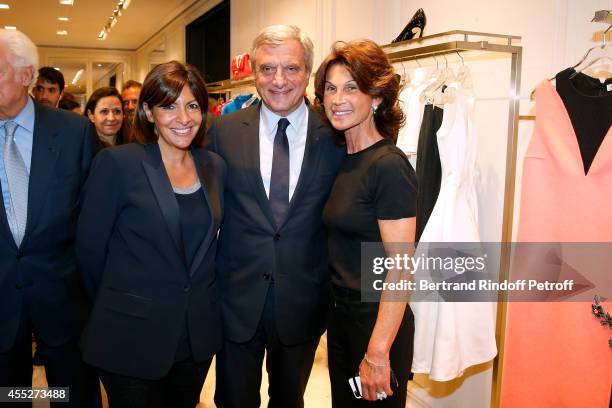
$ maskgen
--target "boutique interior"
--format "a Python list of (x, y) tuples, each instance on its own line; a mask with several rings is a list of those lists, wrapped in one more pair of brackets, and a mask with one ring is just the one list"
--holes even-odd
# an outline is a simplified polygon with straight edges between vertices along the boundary
[[(186, 61), (211, 72), (205, 75), (209, 92), (240, 108), (257, 96), (252, 75), (232, 72), (261, 28), (274, 24), (296, 24), (308, 33), (314, 44), (314, 70), (326, 56), (334, 42), (368, 38), (383, 46), (404, 86), (400, 96), (407, 119), (397, 141), (415, 167), (422, 147), (419, 135), (426, 121), (439, 130), (438, 143), (444, 168), (443, 149), (461, 156), (462, 176), (470, 179), (475, 193), (473, 234), (448, 230), (448, 224), (424, 226), (423, 241), (516, 242), (612, 242), (612, 120), (611, 0), (428, 0), (170, 0), (78, 0), (70, 1), (2, 0), (10, 7), (0, 11), (0, 25), (20, 29), (38, 45), (41, 66), (57, 67), (64, 74), (68, 89), (82, 105), (98, 86), (120, 86), (129, 79), (142, 81), (154, 65), (171, 60)], [(612, 386), (612, 320), (595, 309), (612, 310), (610, 272), (600, 283), (573, 264), (572, 272), (587, 282), (580, 301), (561, 303), (551, 310), (549, 303), (506, 302), (505, 292), (499, 302), (451, 303), (431, 311), (421, 304), (415, 306), (423, 315), (436, 316), (416, 336), (414, 345), (429, 343), (413, 362), (414, 379), (408, 384), (408, 407), (502, 407), (553, 406), (608, 408)], [(305, 396), (305, 407), (332, 407), (324, 335), (319, 346)], [(420, 7), (426, 15), (426, 24), (409, 39), (395, 40)], [(210, 369), (197, 407), (213, 407), (214, 371)], [(502, 246), (497, 271), (500, 280), (510, 278), (512, 250)], [(44, 367), (35, 367), (33, 386), (45, 386)], [(445, 186), (437, 185), (437, 200), (452, 200)], [(268, 404), (265, 366), (261, 391), (262, 404)], [(226, 24), (207, 25), (210, 17), (221, 13)], [(467, 131), (460, 137), (446, 128), (460, 125)], [(452, 81), (458, 85), (453, 91), (437, 91)], [(440, 336), (438, 345), (433, 344), (424, 332)], [(436, 120), (435, 109), (444, 109), (444, 119)], [(306, 96), (313, 98), (314, 87), (311, 79)], [(441, 140), (443, 129), (456, 138)], [(444, 123), (452, 110), (456, 122)], [(555, 397), (568, 402), (564, 405), (554, 405)], [(223, 64), (210, 63), (211, 58), (223, 58)], [(601, 305), (593, 303), (594, 294), (601, 296)], [(530, 405), (535, 400), (548, 403)], [(449, 369), (448, 361), (458, 362)]]

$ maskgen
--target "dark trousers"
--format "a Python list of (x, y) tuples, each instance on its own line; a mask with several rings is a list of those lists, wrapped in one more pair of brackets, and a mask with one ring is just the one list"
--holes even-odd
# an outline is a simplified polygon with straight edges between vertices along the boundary
[[(26, 305), (22, 311), (22, 317), (14, 345), (6, 352), (0, 354), (0, 387), (32, 387), (32, 332), (34, 332), (39, 352), (44, 362), (47, 381), (49, 387), (69, 387), (69, 403), (54, 402), (50, 404), (51, 408), (79, 408), (86, 407), (96, 408), (102, 406), (101, 401), (99, 383), (95, 371), (81, 360), (76, 338), (61, 346), (49, 346), (36, 334), (36, 330), (32, 325)], [(3, 403), (1, 407), (28, 407), (31, 403), (21, 403), (15, 404)]]
[(355, 398), (349, 385), (348, 379), (358, 373), (360, 363), (364, 357), (377, 316), (378, 310), (378, 304), (361, 302), (359, 292), (346, 289), (340, 289), (336, 287), (333, 292), (331, 310), (327, 336), (329, 369), (332, 395), (332, 408), (366, 407), (373, 406), (383, 408), (404, 408), (406, 404), (407, 390), (407, 383), (411, 376), (410, 370), (412, 361), (414, 332), (414, 317), (408, 305), (390, 352), (390, 361), (399, 383), (399, 389), (391, 396), (383, 400), (373, 402)]
[(217, 356), (215, 402), (218, 408), (241, 408), (260, 407), (261, 369), (265, 352), (267, 352), (266, 362), (269, 384), (269, 408), (300, 408), (304, 406), (303, 397), (313, 364), (319, 338), (297, 345), (283, 345), (277, 333), (274, 309), (274, 285), (272, 284), (268, 292), (262, 317), (253, 339), (245, 343), (236, 343), (226, 340), (223, 349)]
[(189, 359), (174, 364), (166, 376), (157, 380), (149, 380), (125, 376), (104, 371), (100, 371), (99, 375), (106, 390), (109, 402), (109, 408), (194, 408), (199, 402), (199, 397), (212, 359), (199, 363)]

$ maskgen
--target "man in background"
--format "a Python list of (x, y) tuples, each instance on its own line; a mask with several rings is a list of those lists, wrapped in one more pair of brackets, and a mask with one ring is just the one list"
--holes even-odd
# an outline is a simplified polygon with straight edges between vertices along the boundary
[(60, 99), (61, 99), (65, 84), (64, 76), (61, 72), (51, 67), (41, 67), (38, 71), (38, 78), (32, 90), (32, 94), (35, 100), (40, 103), (52, 107), (57, 107)]
[(123, 101), (124, 127), (124, 140), (127, 142), (133, 141), (134, 122), (135, 114), (142, 86), (142, 83), (132, 80), (128, 80), (124, 84), (121, 95)]

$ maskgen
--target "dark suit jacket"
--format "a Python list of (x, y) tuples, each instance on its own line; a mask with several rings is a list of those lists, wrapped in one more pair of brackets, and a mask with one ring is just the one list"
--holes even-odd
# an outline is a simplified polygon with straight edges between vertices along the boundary
[(205, 361), (221, 348), (221, 314), (214, 268), (218, 229), (222, 218), (225, 166), (220, 156), (202, 149), (191, 150), (205, 195), (211, 223), (190, 267), (184, 262), (178, 204), (162, 161), (158, 143), (145, 145), (129, 144), (102, 150), (96, 157), (85, 190), (83, 206), (77, 228), (77, 257), (87, 290), (95, 302), (81, 341), (84, 360), (92, 365), (118, 374), (148, 379), (162, 378), (174, 363), (178, 343), (187, 317), (193, 355), (196, 361)]
[(209, 148), (223, 157), (228, 167), (228, 180), (225, 192), (225, 219), (220, 234), (220, 245), (217, 260), (217, 270), (222, 289), (224, 334), (231, 341), (244, 342), (252, 338), (259, 323), (271, 277), (274, 281), (276, 326), (281, 340), (284, 344), (297, 344), (320, 336), (326, 327), (329, 293), (329, 277), (326, 252), (326, 235), (321, 217), (323, 208), (342, 160), (345, 155), (345, 148), (336, 145), (331, 130), (323, 125), (314, 111), (309, 108), (308, 131), (303, 162), (297, 186), (290, 202), (287, 216), (282, 225), (276, 225), (269, 204), (261, 177), (259, 157), (259, 130), (260, 106), (255, 106), (230, 114), (213, 123), (209, 133)]
[(79, 327), (79, 313), (84, 311), (78, 276), (74, 251), (75, 230), (81, 190), (87, 176), (92, 159), (95, 136), (88, 120), (71, 112), (52, 109), (36, 103), (28, 199), (28, 214), (25, 236), (19, 249), (15, 244), (7, 220), (3, 202), (0, 198), (0, 317), (0, 352), (5, 352), (13, 345), (25, 303), (38, 336), (49, 346), (59, 346), (77, 338)]

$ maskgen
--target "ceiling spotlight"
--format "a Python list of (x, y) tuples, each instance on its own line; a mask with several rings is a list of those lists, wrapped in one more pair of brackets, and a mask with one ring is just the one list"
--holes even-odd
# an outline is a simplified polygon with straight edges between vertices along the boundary
[(106, 37), (117, 23), (119, 19), (122, 15), (122, 11), (128, 7), (131, 2), (130, 0), (118, 0), (118, 1), (112, 11), (112, 15), (108, 19), (102, 30), (98, 36), (98, 40), (104, 40)]
[(71, 82), (72, 85), (74, 85), (76, 84), (83, 73), (84, 71), (84, 69), (79, 69), (76, 73), (72, 81)]
[(7, 26), (9, 25), (3, 27), (7, 30), (15, 30), (17, 29), (16, 26)]
[(68, 35), (68, 31), (66, 30), (60, 30), (56, 31), (56, 34), (59, 35), (64, 36)]
[(102, 65), (103, 64), (99, 63), (98, 62), (97, 67), (102, 67)]
[(59, 0), (59, 3), (62, 5), (66, 5), (73, 6), (74, 2), (74, 0)]
[(59, 22), (60, 21), (64, 21), (65, 22), (69, 21), (69, 18), (67, 17), (58, 17)]
[(10, 6), (7, 4), (0, 4), (0, 9), (10, 9)]

